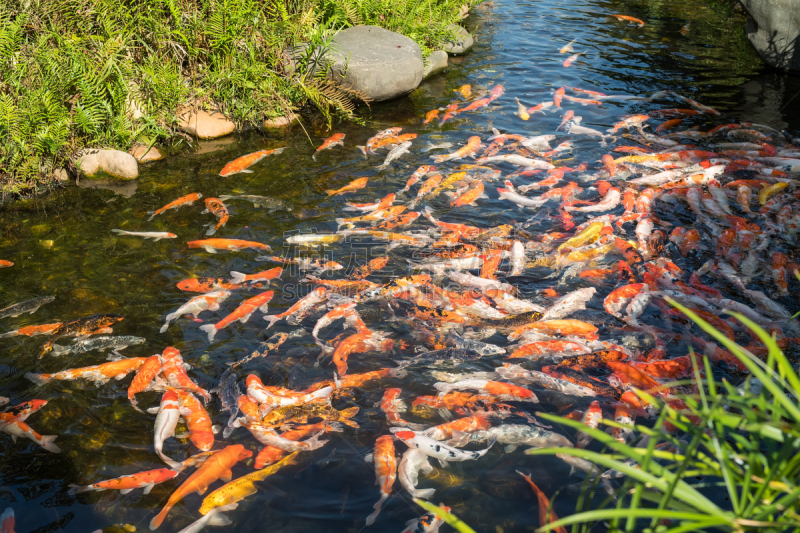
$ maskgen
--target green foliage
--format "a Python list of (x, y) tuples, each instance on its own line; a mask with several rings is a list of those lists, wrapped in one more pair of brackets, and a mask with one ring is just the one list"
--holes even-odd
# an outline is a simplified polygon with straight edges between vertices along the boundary
[[(84, 147), (106, 147), (126, 150), (134, 143), (165, 142), (176, 135), (176, 109), (185, 104), (220, 109), (240, 126), (260, 127), (263, 120), (292, 112), (310, 104), (320, 109), (330, 125), (336, 117), (353, 118), (354, 101), (364, 96), (325, 80), (324, 58), (331, 50), (331, 40), (337, 31), (356, 24), (376, 24), (405, 34), (418, 42), (426, 54), (449, 36), (445, 26), (458, 20), (458, 11), (465, 0), (302, 0), (9, 0), (0, 3), (0, 181), (3, 194), (35, 186), (66, 165)], [(288, 67), (286, 52), (301, 43), (310, 43), (292, 70)]]
[(800, 377), (770, 334), (739, 313), (730, 313), (755, 333), (769, 349), (764, 361), (736, 344), (693, 313), (675, 302), (669, 302), (687, 315), (728, 350), (752, 373), (740, 388), (715, 378), (708, 358), (693, 359), (696, 394), (678, 396), (678, 400), (653, 397), (641, 391), (636, 392), (643, 400), (660, 408), (660, 415), (652, 426), (624, 426), (611, 421), (604, 421), (608, 426), (632, 428), (638, 437), (649, 437), (645, 447), (635, 447), (618, 441), (600, 429), (590, 429), (579, 422), (544, 414), (540, 416), (589, 434), (606, 447), (605, 453), (569, 448), (529, 450), (530, 455), (568, 454), (588, 460), (605, 469), (615, 469), (626, 476), (616, 498), (609, 498), (597, 508), (590, 509), (591, 498), (584, 498), (575, 514), (540, 529), (544, 531), (560, 526), (575, 525), (573, 531), (589, 531), (596, 521), (606, 521), (611, 531), (641, 531), (671, 533), (690, 531), (784, 531), (800, 529), (800, 456), (795, 452), (800, 444), (800, 413), (796, 395), (800, 387)]

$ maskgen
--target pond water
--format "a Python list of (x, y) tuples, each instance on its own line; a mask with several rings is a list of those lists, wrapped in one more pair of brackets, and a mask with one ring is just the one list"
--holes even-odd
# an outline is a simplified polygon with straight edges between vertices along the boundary
[[(195, 295), (175, 288), (182, 279), (206, 276), (228, 278), (231, 271), (253, 273), (279, 265), (258, 259), (259, 251), (208, 253), (185, 244), (205, 237), (205, 224), (216, 220), (198, 203), (148, 219), (147, 213), (194, 191), (204, 196), (261, 195), (280, 199), (293, 208), (270, 211), (244, 200), (226, 200), (231, 219), (214, 237), (255, 241), (271, 246), (275, 256), (325, 258), (350, 268), (386, 254), (390, 263), (367, 278), (380, 285), (409, 274), (430, 248), (396, 247), (357, 235), (315, 250), (287, 244), (291, 235), (336, 232), (338, 218), (360, 215), (343, 210), (346, 202), (373, 202), (401, 189), (417, 166), (432, 163), (430, 156), (454, 151), (475, 134), (487, 145), (492, 129), (527, 136), (557, 134), (551, 146), (570, 139), (574, 150), (554, 157), (559, 167), (589, 163), (589, 171), (574, 179), (585, 189), (579, 198), (595, 202), (600, 196), (590, 189), (602, 168), (597, 161), (615, 146), (636, 144), (621, 136), (605, 147), (596, 138), (557, 131), (563, 112), (534, 113), (526, 122), (516, 115), (516, 98), (528, 108), (551, 98), (562, 85), (616, 95), (648, 96), (668, 89), (721, 111), (719, 116), (700, 114), (686, 118), (680, 129), (698, 126), (702, 131), (735, 121), (759, 123), (800, 137), (800, 77), (765, 70), (743, 35), (743, 18), (712, 2), (596, 0), (532, 1), (493, 0), (477, 8), (469, 21), (478, 41), (471, 55), (453, 59), (449, 71), (425, 83), (408, 98), (359, 110), (365, 125), (339, 124), (333, 130), (346, 134), (345, 145), (311, 155), (330, 134), (318, 117), (307, 117), (305, 128), (266, 135), (246, 134), (209, 142), (142, 168), (141, 179), (118, 190), (66, 188), (34, 200), (7, 205), (0, 215), (0, 258), (16, 264), (0, 271), (0, 308), (43, 295), (56, 298), (35, 313), (0, 319), (0, 332), (109, 312), (123, 315), (113, 334), (142, 336), (147, 342), (123, 350), (126, 357), (146, 357), (174, 345), (192, 367), (188, 374), (204, 389), (213, 389), (229, 363), (266, 348), (263, 343), (276, 333), (294, 333), (280, 347), (237, 368), (242, 390), (246, 374), (257, 373), (265, 384), (300, 390), (334, 376), (330, 358), (316, 365), (320, 351), (310, 333), (325, 308), (313, 309), (298, 326), (281, 321), (268, 330), (260, 312), (219, 332), (211, 344), (197, 322), (181, 316), (163, 333), (158, 332), (166, 316)], [(0, 338), (0, 395), (11, 397), (11, 406), (37, 397), (50, 403), (28, 421), (42, 435), (57, 435), (62, 454), (50, 454), (32, 442), (0, 434), (0, 508), (14, 507), (18, 532), (87, 532), (122, 524), (143, 531), (183, 478), (156, 485), (150, 493), (108, 491), (71, 495), (67, 488), (165, 466), (153, 450), (153, 415), (133, 410), (125, 394), (131, 377), (97, 387), (84, 380), (50, 382), (38, 387), (23, 376), (30, 372), (52, 372), (106, 362), (104, 352), (38, 357), (46, 336)], [(433, 365), (418, 348), (430, 349), (406, 303), (391, 299), (359, 302), (357, 309), (367, 326), (394, 339), (394, 349), (351, 354), (349, 374), (393, 367), (408, 360), (407, 375), (376, 380), (335, 395), (335, 409), (359, 408), (354, 427), (325, 435), (330, 442), (258, 484), (259, 491), (228, 513), (237, 531), (360, 532), (379, 495), (373, 466), (364, 460), (379, 436), (390, 433), (386, 415), (378, 405), (387, 388), (399, 387), (410, 411), (400, 415), (417, 424), (435, 425), (446, 421), (436, 410), (410, 409), (413, 397), (436, 394), (434, 372), (488, 372), (508, 360), (506, 354)], [(530, 531), (539, 525), (535, 496), (515, 471), (529, 473), (546, 495), (561, 491), (554, 506), (560, 516), (570, 513), (582, 478), (556, 458), (530, 457), (497, 444), (481, 459), (442, 467), (432, 459), (433, 473), (421, 476), (420, 487), (437, 489), (431, 501), (444, 503), (478, 531), (505, 533)], [(616, 285), (616, 275), (605, 282), (580, 277), (547, 261), (541, 247), (530, 251), (524, 273), (508, 278), (522, 298), (547, 308), (553, 301), (548, 295), (594, 286), (598, 292), (585, 309), (570, 316), (599, 326), (601, 339), (643, 352), (653, 348), (652, 337), (632, 331), (603, 310), (602, 300)], [(499, 198), (497, 190), (514, 168), (502, 163), (503, 178), (485, 179), (487, 198), (478, 198), (477, 206), (453, 207), (444, 193), (422, 201), (439, 220), (487, 229), (517, 223), (538, 241), (548, 232), (564, 232), (555, 204), (531, 210)], [(581, 126), (605, 131), (626, 115), (688, 105), (669, 96), (657, 101), (604, 101), (602, 105), (562, 104), (582, 117)], [(418, 134), (409, 153), (379, 170), (386, 151), (366, 159), (355, 147), (389, 126)], [(464, 99), (453, 90), (469, 83), (475, 101), (500, 84), (506, 92), (482, 109), (461, 114), (443, 124), (421, 124), (426, 112)], [(421, 512), (398, 482), (374, 525), (366, 530), (399, 531)], [(269, 285), (275, 292), (268, 314), (283, 312), (313, 289), (296, 265), (285, 265), (283, 276)], [(590, 399), (559, 394), (531, 385), (541, 403), (513, 403), (518, 409), (566, 414), (587, 408)], [(159, 530), (178, 531), (196, 519), (203, 496), (193, 494), (176, 506)], [(218, 176), (226, 162), (256, 150), (286, 147), (285, 151), (251, 166), (252, 173)], [(715, 255), (715, 243), (704, 233), (705, 248), (686, 257), (669, 249), (663, 253), (690, 274)], [(748, 279), (748, 288), (765, 292), (794, 314), (800, 304), (777, 292), (768, 267)], [(215, 324), (245, 300), (267, 289), (235, 289), (219, 310), (201, 313), (201, 322)], [(657, 212), (665, 221), (693, 228), (695, 217), (684, 202)], [(261, 445), (242, 427), (226, 438), (218, 433), (215, 449), (239, 443), (255, 454)], [(168, 439), (164, 452), (179, 461), (198, 451), (187, 439)], [(178, 237), (155, 242), (113, 234), (111, 230), (172, 232)], [(702, 281), (751, 306), (734, 285), (705, 273)], [(370, 177), (367, 186), (348, 195), (327, 196), (326, 189), (339, 189), (359, 177)], [(229, 415), (216, 397), (206, 406), (214, 424), (225, 425)], [(641, 322), (667, 328), (658, 307), (647, 307)], [(158, 406), (161, 392), (144, 392), (136, 397), (143, 408)], [(422, 217), (399, 232), (421, 234), (434, 227)], [(559, 50), (573, 40), (574, 53), (583, 52), (568, 69)], [(794, 248), (776, 237), (767, 251), (783, 251), (795, 262)], [(666, 345), (670, 357), (685, 356), (687, 343), (673, 340)], [(610, 254), (585, 268), (612, 268), (622, 256)], [(341, 321), (321, 331), (326, 342), (343, 333)], [(234, 478), (254, 471), (252, 458), (233, 467)], [(451, 175), (464, 160), (437, 164), (443, 174)], [(483, 341), (507, 347), (511, 344), (500, 331)], [(620, 13), (645, 21), (645, 27), (610, 17)], [(635, 241), (634, 222), (616, 234)], [(574, 213), (576, 225), (602, 213)], [(323, 273), (325, 279), (343, 279), (351, 270)], [(423, 152), (424, 147), (451, 142), (452, 148)], [(514, 177), (518, 187), (540, 177)], [(606, 398), (605, 416), (611, 416), (614, 398)], [(397, 202), (407, 205), (419, 185)], [(763, 267), (770, 256), (762, 249), (757, 257)], [(493, 424), (527, 422), (517, 416)], [(574, 442), (574, 431), (554, 428)], [(484, 330), (486, 324), (475, 322), (466, 329)], [(550, 363), (529, 362), (529, 370)], [(398, 455), (407, 448), (397, 441)]]

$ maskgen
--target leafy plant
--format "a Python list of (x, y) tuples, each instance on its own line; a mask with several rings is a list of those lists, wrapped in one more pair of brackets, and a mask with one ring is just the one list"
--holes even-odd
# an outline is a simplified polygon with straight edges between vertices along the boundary
[(645, 447), (636, 447), (618, 441), (601, 430), (588, 428), (579, 422), (545, 414), (540, 416), (589, 434), (607, 448), (603, 453), (582, 449), (565, 448), (529, 450), (530, 455), (568, 454), (587, 460), (606, 469), (615, 469), (626, 477), (615, 499), (609, 498), (594, 509), (590, 508), (591, 498), (583, 498), (576, 513), (539, 529), (545, 532), (559, 526), (575, 525), (577, 531), (588, 531), (596, 521), (606, 521), (611, 531), (640, 531), (672, 533), (709, 530), (738, 532), (797, 530), (800, 526), (800, 458), (796, 451), (800, 445), (800, 408), (797, 403), (800, 377), (770, 334), (743, 315), (730, 313), (738, 320), (753, 331), (768, 348), (766, 360), (761, 360), (723, 335), (695, 314), (675, 302), (670, 302), (721, 344), (750, 371), (751, 376), (738, 388), (726, 380), (717, 381), (707, 356), (700, 360), (693, 356), (693, 370), (696, 393), (672, 398), (655, 397), (641, 391), (635, 391), (643, 400), (658, 407), (661, 414), (651, 427), (643, 425), (625, 426), (609, 420), (603, 422), (612, 427), (628, 427), (647, 439)]

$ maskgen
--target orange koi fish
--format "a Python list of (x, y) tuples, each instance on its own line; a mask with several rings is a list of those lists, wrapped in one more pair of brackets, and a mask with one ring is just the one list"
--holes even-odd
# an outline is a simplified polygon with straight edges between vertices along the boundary
[(14, 512), (12, 507), (7, 507), (0, 516), (0, 533), (15, 533), (14, 529), (15, 527), (15, 517)]
[(515, 340), (529, 331), (536, 331), (546, 334), (551, 335), (555, 334), (565, 336), (576, 336), (590, 340), (596, 340), (598, 328), (591, 324), (579, 320), (571, 319), (561, 319), (559, 320), (554, 320), (535, 322), (522, 326), (514, 330), (509, 336), (509, 340)]
[(470, 136), (466, 145), (455, 152), (439, 156), (434, 159), (434, 162), (438, 163), (451, 160), (464, 158), (468, 156), (473, 155), (480, 149), (481, 143), (480, 137), (476, 136)]
[(156, 216), (168, 210), (172, 209), (176, 209), (182, 206), (186, 205), (190, 205), (201, 198), (202, 198), (202, 193), (194, 193), (181, 197), (169, 203), (161, 208), (157, 210), (152, 212), (147, 213), (152, 216), (147, 220), (152, 220)]
[(39, 374), (29, 373), (24, 376), (39, 385), (43, 384), (52, 380), (69, 380), (84, 379), (95, 382), (99, 384), (104, 384), (113, 378), (119, 380), (123, 379), (130, 373), (135, 371), (144, 364), (146, 358), (123, 358), (118, 360), (93, 366), (65, 370), (54, 374)]
[(86, 486), (70, 485), (71, 489), (69, 494), (76, 494), (89, 491), (120, 490), (120, 494), (126, 494), (135, 489), (144, 488), (143, 494), (148, 494), (156, 484), (159, 484), (174, 478), (180, 473), (180, 470), (163, 468), (141, 472), (91, 484)]
[(577, 60), (580, 55), (585, 54), (585, 52), (581, 52), (572, 55), (566, 59), (563, 63), (563, 67), (568, 67)]
[[(341, 426), (336, 423), (331, 423), (326, 421), (314, 424), (298, 426), (289, 431), (286, 431), (280, 434), (280, 438), (290, 441), (297, 441), (309, 435), (318, 435), (325, 432), (332, 431), (338, 432), (342, 431)], [(258, 470), (275, 463), (290, 453), (278, 447), (270, 445), (266, 445), (258, 454), (255, 459), (254, 468)]]
[(574, 112), (573, 110), (569, 110), (563, 115), (561, 124), (555, 129), (558, 130), (566, 124), (571, 120), (572, 120), (574, 116)]
[(164, 324), (159, 331), (162, 333), (166, 332), (171, 322), (182, 316), (190, 314), (197, 318), (199, 314), (206, 310), (211, 311), (216, 311), (222, 303), (229, 297), (231, 293), (223, 290), (219, 290), (199, 295), (191, 299), (180, 307), (175, 311), (166, 315)]
[(650, 115), (632, 115), (619, 122), (615, 124), (613, 128), (606, 130), (612, 133), (616, 133), (621, 129), (625, 129), (633, 127), (640, 126), (644, 122), (650, 119)]
[(367, 264), (360, 267), (354, 272), (351, 278), (356, 279), (364, 279), (372, 273), (376, 271), (381, 270), (389, 263), (389, 257), (379, 257), (368, 262)]
[(527, 109), (527, 113), (532, 114), (538, 112), (544, 113), (544, 111), (555, 104), (551, 101), (546, 101), (531, 107)]
[[(539, 488), (535, 485), (530, 476), (517, 471), (529, 484), (537, 497), (538, 503), (540, 527), (543, 527), (551, 523), (556, 522), (559, 518), (552, 509), (549, 500)], [(562, 526), (551, 529), (556, 533), (567, 533), (567, 529)]]
[(410, 423), (404, 420), (399, 414), (406, 411), (406, 404), (399, 398), (402, 391), (398, 388), (390, 388), (385, 391), (380, 403), (380, 408), (387, 416), (388, 422), (393, 426), (408, 427), (414, 430), (424, 430), (425, 426)]
[(559, 50), (559, 53), (563, 54), (566, 53), (574, 51), (573, 47), (571, 46), (578, 40), (576, 39), (570, 42)]
[(670, 393), (670, 389), (665, 387), (643, 372), (626, 363), (608, 361), (606, 364), (614, 373), (609, 378), (611, 383), (614, 378), (624, 385), (629, 385), (648, 392), (652, 394), (665, 395)]
[(268, 150), (261, 150), (235, 159), (226, 164), (220, 172), (219, 175), (225, 177), (240, 173), (252, 173), (253, 171), (247, 169), (254, 164), (258, 162), (262, 159), (270, 155), (275, 155), (279, 154), (285, 150), (285, 147), (281, 148)]
[(373, 350), (380, 351), (386, 351), (391, 350), (394, 345), (394, 341), (386, 338), (380, 333), (368, 330), (350, 336), (341, 341), (336, 347), (333, 353), (333, 361), (336, 366), (338, 375), (345, 376), (348, 368), (348, 359), (349, 355), (357, 353), (362, 353)]
[(297, 302), (286, 311), (278, 315), (267, 315), (263, 318), (269, 323), (266, 329), (268, 329), (277, 322), (285, 318), (291, 324), (295, 324), (313, 307), (325, 300), (327, 295), (325, 287), (318, 287)]
[(343, 187), (335, 190), (331, 189), (326, 191), (329, 196), (333, 196), (343, 194), (364, 188), (368, 181), (369, 177), (363, 177), (355, 180)]
[(458, 102), (453, 102), (445, 108), (445, 112), (442, 116), (441, 120), (441, 124), (444, 124), (446, 121), (455, 116), (459, 113), (458, 106)]
[(492, 98), (487, 97), (474, 101), (468, 105), (458, 111), (459, 114), (464, 112), (471, 111), (482, 108), (488, 106), (492, 102)]
[(251, 241), (235, 239), (229, 239), (213, 238), (203, 240), (191, 241), (187, 243), (189, 248), (202, 248), (209, 253), (216, 253), (216, 250), (225, 250), (236, 251), (250, 248), (270, 252), (272, 247), (261, 243)]
[(478, 206), (475, 202), (479, 197), (484, 196), (484, 185), (482, 181), (476, 180), (471, 187), (460, 196), (453, 200), (451, 204), (452, 207), (460, 207), (468, 205), (473, 206)]
[(373, 506), (375, 511), (366, 518), (366, 526), (372, 525), (375, 521), (381, 510), (382, 505), (392, 492), (392, 488), (396, 478), (397, 472), (397, 464), (395, 454), (395, 447), (393, 443), (393, 437), (390, 435), (383, 435), (376, 440), (375, 449), (373, 457), (376, 475), (376, 482), (379, 486), (381, 495), (379, 501)]
[(0, 414), (0, 431), (11, 435), (13, 442), (16, 442), (17, 438), (21, 437), (29, 439), (52, 453), (60, 453), (60, 448), (52, 442), (58, 437), (54, 435), (40, 435), (24, 422), (28, 417), (38, 411), (46, 405), (47, 401), (38, 399), (29, 401), (8, 409)]
[(210, 393), (199, 386), (189, 377), (186, 371), (186, 366), (179, 351), (173, 347), (166, 347), (161, 355), (162, 367), (161, 371), (168, 385), (173, 388), (197, 393), (207, 401), (211, 399)]
[(538, 398), (532, 391), (527, 388), (508, 383), (478, 379), (466, 379), (454, 383), (438, 382), (434, 384), (434, 388), (439, 392), (439, 397), (444, 397), (449, 391), (467, 389), (477, 390), (493, 398), (504, 401), (516, 401), (538, 403)]
[(7, 338), (15, 336), (28, 336), (47, 335), (51, 334), (63, 324), (61, 323), (55, 323), (53, 324), (49, 324), (28, 326), (2, 334), (0, 334), (0, 338)]
[(379, 132), (368, 140), (365, 146), (357, 146), (365, 155), (370, 154), (375, 154), (374, 150), (380, 142), (389, 137), (396, 137), (399, 132), (402, 131), (402, 127), (393, 127)]
[(617, 20), (626, 21), (633, 23), (639, 24), (640, 27), (643, 27), (645, 24), (645, 22), (639, 19), (630, 16), (624, 15), (620, 15), (614, 14), (616, 15), (610, 15), (613, 17), (619, 19)]
[(331, 149), (337, 146), (343, 146), (344, 142), (345, 134), (341, 133), (337, 133), (324, 140), (321, 146), (316, 149), (315, 153), (312, 157), (312, 159), (316, 160), (316, 155), (320, 152), (327, 149)]
[(423, 434), (433, 439), (438, 441), (450, 439), (454, 437), (454, 433), (471, 433), (477, 431), (490, 429), (491, 425), (485, 417), (481, 416), (471, 416), (438, 425), (424, 431)]
[(427, 124), (437, 119), (439, 115), (440, 111), (437, 109), (436, 109), (429, 111), (425, 116), (425, 118), (423, 122), (423, 125)]
[(216, 324), (207, 324), (199, 327), (200, 330), (206, 332), (210, 343), (212, 342), (217, 332), (236, 321), (243, 323), (247, 322), (254, 311), (257, 309), (264, 313), (268, 311), (268, 304), (273, 297), (274, 291), (267, 291), (245, 301), (232, 313)]
[(490, 98), (492, 101), (500, 97), (504, 92), (504, 88), (500, 85), (496, 85), (490, 92)]
[(0, 260), (0, 268), (6, 268), (10, 267), (14, 265), (14, 263), (6, 260)]
[(138, 369), (128, 389), (127, 394), (130, 402), (136, 410), (141, 412), (135, 399), (135, 394), (151, 389), (151, 384), (156, 377), (161, 371), (162, 366), (160, 354), (156, 354), (145, 359), (144, 363)]
[(655, 129), (656, 133), (660, 133), (663, 131), (674, 128), (678, 126), (682, 123), (683, 119), (678, 118), (674, 118), (666, 121), (660, 125)]
[(163, 522), (172, 507), (185, 497), (193, 493), (204, 494), (210, 485), (219, 480), (229, 482), (232, 478), (232, 467), (238, 462), (252, 457), (252, 452), (245, 450), (242, 445), (231, 445), (219, 451), (214, 452), (170, 497), (167, 503), (160, 513), (152, 519), (149, 526), (151, 530), (157, 529)]
[(605, 93), (573, 87), (569, 87), (570, 90), (580, 93), (595, 97), (602, 97), (607, 96)]
[(456, 92), (460, 94), (463, 98), (467, 99), (471, 97), (472, 96), (471, 87), (469, 84), (465, 84), (458, 88), (459, 89), (454, 89), (454, 92)]
[(553, 105), (558, 108), (560, 108), (562, 99), (565, 95), (565, 87), (561, 87), (555, 91), (553, 99)]
[(580, 343), (569, 341), (564, 341), (553, 340), (549, 341), (538, 341), (522, 345), (511, 354), (508, 358), (526, 358), (534, 360), (550, 356), (558, 357), (591, 353), (591, 348)]
[(219, 198), (208, 198), (204, 201), (206, 209), (200, 213), (203, 214), (210, 213), (217, 217), (218, 220), (216, 226), (212, 223), (207, 224), (209, 229), (206, 232), (206, 236), (210, 236), (215, 234), (217, 230), (226, 224), (229, 218), (229, 214), (226, 206)]
[(180, 412), (186, 423), (189, 434), (189, 440), (198, 448), (204, 452), (208, 451), (213, 447), (214, 441), (214, 436), (210, 417), (198, 399), (192, 393), (182, 389), (175, 389), (175, 393), (178, 395), (180, 403)]
[(275, 268), (248, 275), (235, 271), (231, 271), (230, 273), (234, 287), (224, 287), (227, 288), (236, 288), (246, 282), (262, 282), (260, 281), (268, 282), (274, 279), (280, 279), (282, 272), (282, 267), (275, 267)]

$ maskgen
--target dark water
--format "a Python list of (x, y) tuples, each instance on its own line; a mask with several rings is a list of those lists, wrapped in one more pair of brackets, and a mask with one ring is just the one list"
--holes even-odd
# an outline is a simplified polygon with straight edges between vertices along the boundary
[[(554, 90), (564, 85), (615, 94), (646, 95), (668, 88), (721, 110), (720, 118), (691, 117), (682, 124), (703, 129), (740, 119), (800, 133), (800, 77), (765, 71), (744, 37), (742, 16), (730, 16), (724, 6), (688, 1), (494, 1), (477, 8), (471, 19), (478, 42), (470, 55), (452, 60), (449, 72), (422, 85), (410, 98), (362, 110), (366, 125), (338, 125), (334, 131), (346, 133), (346, 145), (311, 159), (313, 148), (329, 135), (318, 118), (309, 117), (305, 125), (313, 143), (299, 127), (285, 134), (247, 135), (202, 143), (196, 153), (181, 153), (143, 168), (141, 178), (118, 194), (107, 189), (64, 189), (36, 200), (10, 205), (0, 215), (0, 257), (17, 265), (0, 271), (0, 307), (41, 295), (53, 295), (57, 299), (34, 314), (0, 320), (0, 330), (72, 319), (96, 313), (119, 313), (127, 317), (113, 329), (115, 334), (144, 336), (148, 343), (126, 349), (126, 356), (149, 356), (172, 344), (193, 367), (189, 374), (206, 390), (214, 387), (227, 362), (243, 358), (274, 333), (299, 329), (282, 322), (265, 333), (260, 313), (219, 333), (211, 346), (195, 322), (180, 317), (164, 335), (158, 332), (164, 317), (194, 295), (177, 290), (174, 283), (192, 276), (227, 276), (230, 271), (256, 272), (276, 265), (256, 262), (254, 251), (210, 253), (186, 248), (185, 242), (203, 238), (203, 224), (214, 220), (197, 205), (169, 212), (148, 223), (146, 213), (186, 194), (201, 191), (205, 197), (252, 193), (279, 198), (293, 205), (293, 212), (259, 210), (247, 202), (228, 201), (231, 219), (217, 236), (269, 243), (277, 256), (309, 252), (286, 247), (287, 234), (334, 231), (344, 201), (369, 202), (400, 189), (417, 165), (431, 163), (424, 146), (451, 141), (456, 149), (471, 135), (489, 136), (490, 128), (526, 135), (551, 134), (561, 121), (560, 113), (535, 114), (525, 123), (516, 116), (515, 96), (528, 107), (551, 98)], [(16, 403), (37, 397), (50, 403), (28, 421), (40, 434), (56, 434), (63, 454), (49, 454), (33, 444), (0, 434), (0, 509), (11, 505), (17, 514), (17, 531), (86, 532), (126, 523), (141, 531), (177, 485), (174, 481), (159, 485), (146, 497), (138, 489), (124, 496), (114, 491), (68, 496), (68, 484), (84, 484), (164, 466), (152, 450), (153, 416), (133, 411), (124, 395), (130, 378), (98, 387), (77, 380), (34, 387), (22, 375), (29, 371), (50, 372), (104, 362), (99, 352), (37, 361), (43, 337), (0, 339), (0, 393)], [(388, 427), (384, 413), (376, 405), (387, 387), (401, 387), (405, 399), (434, 392), (429, 368), (415, 364), (406, 378), (375, 381), (334, 402), (337, 408), (360, 406), (359, 429), (329, 434), (329, 445), (300, 457), (300, 466), (280, 471), (230, 514), (237, 531), (360, 531), (378, 496), (373, 468), (362, 459)], [(560, 515), (569, 514), (576, 492), (566, 486), (580, 482), (561, 461), (505, 452), (498, 445), (483, 459), (438, 469), (419, 486), (437, 488), (433, 501), (445, 503), (478, 531), (523, 532), (538, 526), (535, 499), (515, 470), (530, 472), (547, 495), (564, 488), (555, 506)], [(314, 366), (318, 352), (309, 333), (319, 312), (302, 322), (307, 334), (291, 339), (277, 351), (246, 365), (239, 376), (257, 372), (267, 384), (302, 388), (332, 376), (333, 365)], [(443, 196), (428, 202), (441, 219), (483, 227), (527, 220), (534, 213), (498, 199), (494, 184), (486, 184), (488, 199), (478, 200), (479, 207), (452, 210)], [(382, 172), (375, 169), (382, 155), (365, 160), (354, 148), (377, 131), (394, 125), (419, 134), (411, 152)], [(488, 108), (459, 116), (443, 126), (422, 127), (423, 114), (456, 98), (453, 90), (466, 83), (480, 96), (498, 83), (507, 91)], [(659, 107), (686, 107), (675, 101), (652, 103), (608, 102), (599, 107), (570, 105), (589, 128), (607, 129), (622, 116)], [(513, 281), (525, 297), (545, 305), (544, 289), (555, 287), (561, 293), (590, 284), (582, 280), (561, 281), (546, 268), (533, 268)], [(373, 530), (401, 532), (405, 521), (422, 514), (398, 484)], [(270, 313), (281, 313), (309, 290), (297, 270), (288, 269), (277, 283)], [(283, 146), (289, 149), (252, 167), (254, 173), (222, 178), (217, 173), (227, 161), (256, 150)], [(348, 266), (386, 253), (356, 241), (324, 248), (325, 256)], [(370, 327), (413, 343), (405, 326), (391, 322), (385, 308), (372, 303), (359, 310)], [(388, 367), (412, 354), (411, 350), (351, 355), (351, 373)], [(177, 531), (196, 519), (202, 496), (193, 495), (176, 507), (160, 530)], [(562, 164), (593, 163), (607, 151), (595, 140), (572, 137), (576, 150)], [(408, 273), (409, 248), (391, 249), (389, 267), (370, 279), (378, 284)], [(538, 409), (555, 413), (584, 408), (587, 402), (544, 392)], [(112, 227), (132, 231), (171, 231), (179, 238), (155, 243), (111, 234)], [(323, 192), (369, 175), (369, 185), (358, 193), (331, 199)], [(491, 370), (497, 363), (488, 358), (454, 367), (444, 365), (440, 370), (459, 372)], [(601, 306), (602, 288), (581, 318), (600, 324), (608, 323)], [(246, 297), (240, 290), (217, 312), (200, 315), (206, 321), (218, 321)], [(218, 443), (240, 443), (255, 453), (259, 444), (242, 428)], [(574, 51), (587, 51), (568, 69), (558, 49), (575, 38)], [(195, 451), (187, 441), (169, 440), (165, 449), (177, 459)], [(644, 28), (608, 17), (618, 12), (645, 20)], [(227, 420), (216, 399), (207, 407), (216, 424)], [(530, 230), (542, 233), (557, 226), (546, 214)], [(414, 412), (415, 422), (441, 423), (435, 413)], [(157, 393), (143, 393), (138, 402), (146, 407), (159, 405)], [(234, 477), (253, 471), (250, 463), (235, 467)], [(754, 284), (771, 294), (768, 275)], [(422, 217), (411, 229), (415, 232), (429, 229)], [(686, 346), (672, 346), (673, 355), (686, 355)], [(618, 339), (619, 333), (604, 329), (604, 339)], [(796, 303), (779, 300), (795, 313)], [(333, 326), (325, 338), (341, 332)], [(504, 343), (499, 335), (488, 342)]]

